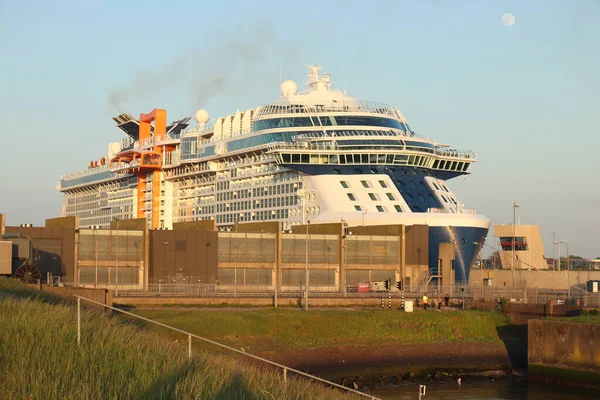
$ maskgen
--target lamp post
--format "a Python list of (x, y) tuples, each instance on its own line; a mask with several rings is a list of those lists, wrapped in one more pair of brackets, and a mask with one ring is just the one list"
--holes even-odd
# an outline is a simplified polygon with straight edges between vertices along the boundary
[(308, 262), (309, 264), (309, 252), (308, 248), (310, 239), (309, 238), (309, 226), (310, 222), (308, 219), (308, 209), (307, 211), (306, 220), (305, 253), (305, 311), (308, 311), (308, 307), (309, 277)]
[(115, 216), (116, 224), (116, 257), (115, 255), (116, 261), (115, 282), (116, 283), (115, 296), (118, 297), (118, 292), (119, 278), (118, 273), (119, 269), (119, 218)]
[(553, 243), (558, 245), (558, 254), (559, 266), (560, 264), (560, 244), (565, 244), (567, 252), (567, 271), (566, 269), (567, 275), (567, 283), (568, 299), (570, 299), (570, 261), (568, 243), (565, 241), (557, 241)]
[[(168, 243), (170, 242), (167, 241), (163, 242), (163, 271), (167, 271), (166, 262), (166, 256), (167, 246), (170, 244)], [(161, 284), (162, 279), (160, 279), (159, 282), (159, 288), (161, 287), (160, 282)], [(159, 291), (160, 293), (160, 288)]]
[(238, 225), (240, 220), (243, 216), (243, 213), (240, 213), (235, 222), (235, 242), (234, 263), (234, 297), (237, 297), (237, 268), (238, 248), (238, 240), (237, 236), (238, 230)]
[(511, 261), (512, 269), (512, 277), (513, 283), (512, 281), (513, 290), (514, 292), (515, 286), (515, 256), (516, 234), (516, 208), (520, 207), (515, 201), (513, 204), (513, 227), (512, 248), (512, 263)]
[(303, 217), (303, 222), (306, 226), (305, 241), (305, 291), (304, 295), (305, 299), (305, 311), (308, 311), (309, 283), (309, 272), (308, 268), (309, 260), (309, 226), (310, 222), (308, 219), (308, 206), (307, 208), (308, 197), (310, 193), (314, 193), (314, 191), (309, 191), (301, 189), (296, 193), (302, 198), (303, 209), (302, 213)]
[(98, 278), (98, 239), (97, 237), (96, 226), (92, 227), (95, 246), (95, 279), (94, 288), (97, 288)]
[(554, 244), (556, 240), (555, 239), (555, 231), (553, 231), (552, 234), (553, 239), (552, 242), (552, 253), (553, 267), (553, 271), (557, 270), (556, 269), (556, 264), (555, 253)]

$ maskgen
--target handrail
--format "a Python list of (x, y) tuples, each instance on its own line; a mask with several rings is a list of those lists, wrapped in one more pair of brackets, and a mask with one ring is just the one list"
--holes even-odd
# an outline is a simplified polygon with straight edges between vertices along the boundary
[(285, 382), (287, 378), (287, 370), (302, 376), (319, 381), (328, 385), (338, 388), (372, 399), (379, 400), (379, 398), (370, 395), (318, 377), (283, 365), (246, 352), (194, 334), (141, 316), (131, 313), (79, 295), (73, 295), (78, 299), (77, 303), (78, 309), (78, 331), (77, 333), (78, 347), (81, 342), (80, 332), (81, 328), (80, 318), (81, 300), (87, 301), (115, 311), (164, 327), (183, 334), (188, 335), (189, 341), (189, 347), (188, 352), (190, 359), (192, 354), (191, 339), (193, 337), (215, 345), (266, 363), (283, 369), (284, 377)]

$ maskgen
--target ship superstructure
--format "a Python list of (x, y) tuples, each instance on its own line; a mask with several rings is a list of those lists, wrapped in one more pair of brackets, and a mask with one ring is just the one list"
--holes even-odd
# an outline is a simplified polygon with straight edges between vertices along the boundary
[(215, 220), (218, 229), (229, 229), (237, 222), (282, 221), (285, 230), (299, 224), (347, 221), (350, 226), (398, 224), (407, 225), (428, 225), (430, 234), (429, 257), (431, 269), (437, 269), (438, 243), (455, 243), (457, 279), (465, 279), (470, 265), (489, 229), (489, 220), (464, 207), (447, 185), (449, 179), (466, 174), (476, 157), (473, 152), (454, 149), (414, 132), (397, 108), (375, 102), (361, 101), (333, 88), (329, 74), (320, 75), (318, 66), (310, 66), (305, 91), (299, 92), (295, 81), (286, 81), (281, 84), (281, 97), (277, 102), (212, 120), (205, 109), (195, 113), (196, 127), (189, 127), (189, 117), (167, 125), (164, 109), (141, 115), (139, 121), (127, 113), (115, 118), (116, 125), (128, 136), (119, 144), (110, 144), (108, 158), (92, 163), (86, 171), (61, 177), (59, 188), (65, 195), (63, 216), (78, 215), (81, 226), (96, 225), (107, 227), (113, 219), (146, 218), (151, 229), (170, 228), (173, 223), (197, 220)]

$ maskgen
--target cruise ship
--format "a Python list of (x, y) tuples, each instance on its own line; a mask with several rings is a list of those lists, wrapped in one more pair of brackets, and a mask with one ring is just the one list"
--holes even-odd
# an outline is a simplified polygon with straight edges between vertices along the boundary
[(90, 163), (85, 171), (62, 175), (57, 188), (64, 194), (62, 216), (77, 216), (81, 227), (93, 226), (108, 228), (112, 219), (147, 218), (149, 229), (170, 229), (173, 223), (200, 220), (214, 220), (218, 229), (229, 229), (236, 223), (264, 221), (281, 221), (285, 230), (306, 223), (316, 224), (346, 221), (348, 226), (375, 225), (427, 225), (429, 229), (429, 257), (431, 269), (437, 269), (438, 243), (455, 243), (456, 258), (454, 267), (457, 280), (465, 280), (490, 226), (489, 219), (464, 206), (447, 185), (449, 180), (468, 173), (477, 156), (472, 151), (458, 150), (415, 133), (399, 110), (392, 106), (370, 101), (362, 101), (334, 88), (329, 74), (320, 75), (320, 66), (309, 66), (305, 90), (301, 91), (293, 80), (287, 80), (280, 84), (281, 97), (275, 102), (211, 120), (209, 112), (202, 109), (195, 112), (195, 126), (188, 117), (168, 124), (165, 110), (157, 109), (136, 119), (131, 114), (122, 114), (112, 119), (125, 136), (120, 143), (109, 143), (107, 156)]

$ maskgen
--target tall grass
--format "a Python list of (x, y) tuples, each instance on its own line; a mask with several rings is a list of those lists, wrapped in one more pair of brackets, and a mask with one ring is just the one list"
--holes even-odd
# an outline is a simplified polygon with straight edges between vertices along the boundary
[(383, 310), (316, 310), (307, 312), (287, 310), (231, 311), (198, 311), (155, 310), (149, 311), (139, 310), (135, 312), (146, 317), (210, 338), (235, 346), (263, 350), (273, 350), (277, 348), (311, 348), (327, 346), (366, 346), (466, 342), (502, 343), (497, 331), (497, 327), (510, 324), (509, 320), (499, 312), (489, 311), (462, 310), (458, 311), (404, 313), (400, 311)]
[(121, 318), (87, 310), (82, 311), (82, 345), (78, 348), (76, 342), (76, 309), (71, 305), (54, 303), (51, 299), (38, 297), (24, 287), (0, 278), (0, 399), (261, 399), (328, 399), (343, 398), (343, 393), (299, 379), (288, 379), (287, 385), (283, 384), (281, 373), (267, 368), (259, 368), (241, 363), (234, 359), (202, 353), (189, 360), (185, 346), (168, 337), (156, 334)]

